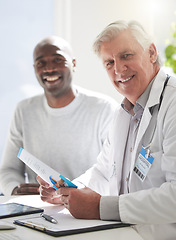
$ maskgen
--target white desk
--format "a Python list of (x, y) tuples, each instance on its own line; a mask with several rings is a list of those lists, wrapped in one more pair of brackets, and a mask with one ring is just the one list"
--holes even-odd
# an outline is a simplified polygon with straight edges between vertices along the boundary
[[(95, 232), (84, 233), (67, 236), (61, 237), (58, 238), (60, 239), (65, 240), (89, 240), (93, 239), (100, 240), (105, 240), (109, 239), (114, 240), (142, 240), (142, 239), (132, 227), (127, 227), (123, 228), (120, 228), (108, 230), (99, 231)], [(46, 234), (28, 228), (15, 225), (16, 229), (12, 230), (0, 230), (0, 239), (7, 240), (5, 239), (14, 240), (29, 240), (34, 239), (41, 240), (58, 239), (55, 237), (53, 237)], [(40, 196), (36, 195), (33, 196), (28, 196), (10, 197), (0, 196), (0, 203), (15, 202), (32, 206), (39, 207), (43, 208), (47, 214), (51, 214), (52, 216), (52, 212), (58, 207), (43, 202), (40, 200)], [(14, 219), (19, 219), (19, 217), (16, 217), (12, 218), (8, 218), (0, 220), (1, 221), (7, 221), (12, 224)]]

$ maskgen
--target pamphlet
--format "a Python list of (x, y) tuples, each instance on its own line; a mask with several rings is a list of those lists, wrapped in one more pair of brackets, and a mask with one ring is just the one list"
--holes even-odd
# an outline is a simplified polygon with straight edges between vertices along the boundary
[(21, 160), (46, 182), (56, 189), (58, 189), (57, 188), (54, 183), (57, 183), (60, 179), (64, 180), (64, 185), (68, 187), (72, 187), (76, 188), (78, 187), (74, 184), (67, 178), (63, 176), (47, 165), (35, 157), (24, 149), (22, 148), (20, 148), (19, 152), (17, 157)]

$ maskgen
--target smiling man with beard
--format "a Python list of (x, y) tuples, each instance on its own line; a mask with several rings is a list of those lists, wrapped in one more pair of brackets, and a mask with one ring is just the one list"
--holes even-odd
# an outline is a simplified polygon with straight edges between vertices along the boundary
[(71, 180), (81, 174), (96, 162), (96, 158), (100, 151), (107, 135), (109, 125), (113, 116), (117, 103), (112, 99), (107, 96), (89, 91), (72, 85), (73, 72), (75, 71), (76, 61), (73, 57), (71, 47), (64, 39), (54, 36), (44, 39), (38, 43), (34, 50), (33, 56), (35, 73), (39, 83), (44, 90), (44, 94), (33, 97), (22, 101), (18, 104), (13, 116), (4, 153), (0, 171), (0, 188), (5, 195), (39, 194), (38, 185), (36, 178), (36, 174), (26, 166), (16, 157), (21, 146), (22, 147), (51, 167)]

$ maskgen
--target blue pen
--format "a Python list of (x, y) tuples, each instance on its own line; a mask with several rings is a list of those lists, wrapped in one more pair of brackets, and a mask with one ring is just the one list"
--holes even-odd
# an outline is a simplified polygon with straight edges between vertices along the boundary
[[(66, 187), (70, 187), (77, 188), (77, 186), (71, 182), (71, 181), (64, 177), (65, 176), (60, 175), (59, 177), (64, 180), (64, 186)], [(57, 181), (55, 180), (50, 176), (49, 178), (52, 184), (53, 184), (53, 188), (58, 189), (57, 185), (56, 187)]]
[(55, 186), (57, 183), (51, 176), (49, 177), (52, 184), (53, 184), (53, 188), (57, 189), (59, 188)]

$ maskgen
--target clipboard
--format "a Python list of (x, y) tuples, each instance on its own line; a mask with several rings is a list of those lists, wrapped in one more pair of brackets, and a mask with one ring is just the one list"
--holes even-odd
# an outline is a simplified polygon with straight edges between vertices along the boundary
[[(69, 229), (63, 230), (59, 230), (59, 227), (47, 227), (44, 225), (39, 224), (27, 221), (21, 220), (16, 220), (15, 219), (14, 224), (22, 226), (36, 230), (52, 236), (57, 237), (70, 235), (82, 233), (97, 231), (124, 227), (128, 227), (131, 225), (125, 223), (119, 222), (113, 221), (115, 222), (110, 221), (109, 223), (100, 220), (98, 221), (101, 221), (101, 224), (97, 225), (84, 227), (80, 228)], [(84, 220), (87, 221), (89, 220)]]
[(62, 206), (63, 207), (59, 207), (57, 213), (52, 214), (52, 217), (57, 220), (57, 224), (54, 224), (40, 217), (28, 217), (14, 221), (14, 224), (33, 229), (55, 237), (71, 235), (81, 233), (111, 229), (124, 227), (128, 227), (131, 225), (130, 224), (119, 222), (121, 221), (113, 221), (93, 220), (81, 219), (77, 219), (72, 216), (69, 211)]

